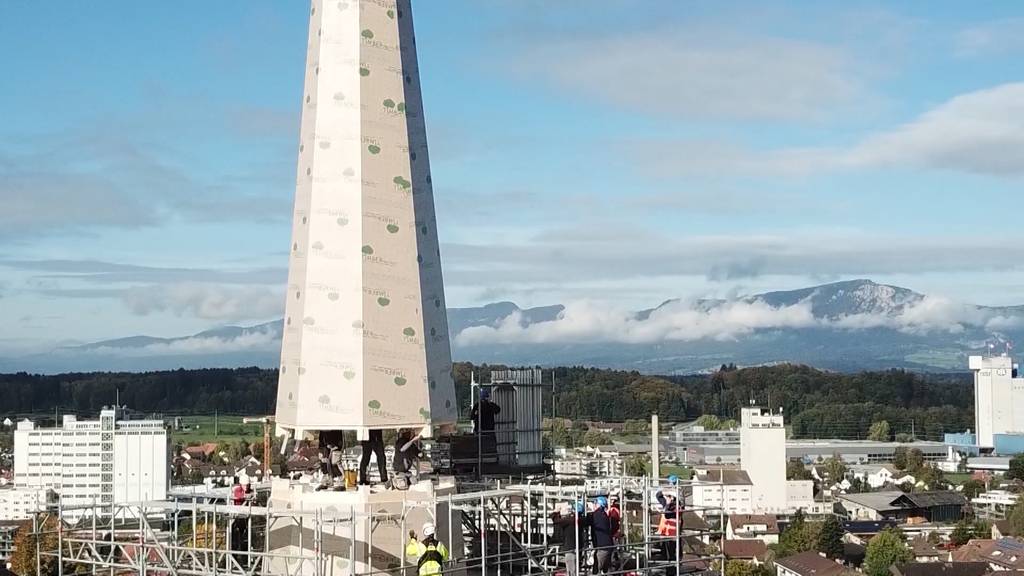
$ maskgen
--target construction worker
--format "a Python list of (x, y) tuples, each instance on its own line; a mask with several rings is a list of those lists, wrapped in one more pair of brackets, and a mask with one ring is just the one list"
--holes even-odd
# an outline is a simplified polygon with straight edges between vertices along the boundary
[[(661, 546), (663, 554), (666, 560), (674, 562), (677, 556), (677, 550), (678, 518), (682, 507), (677, 500), (677, 496), (672, 494), (664, 495), (662, 491), (658, 490), (656, 497), (662, 509), (662, 513), (657, 532), (658, 536), (667, 537), (662, 540)], [(668, 479), (670, 484), (678, 485), (678, 476), (670, 475)]]
[(422, 526), (422, 541), (415, 541), (415, 533), (410, 533), (412, 540), (407, 544), (406, 551), (407, 556), (417, 559), (418, 576), (436, 576), (441, 575), (443, 564), (450, 557), (446, 547), (436, 539), (434, 524), (428, 522)]
[[(418, 560), (420, 556), (419, 546), (420, 546), (419, 540), (415, 531), (410, 529), (409, 534), (409, 541), (406, 546), (405, 551), (406, 557), (412, 560)], [(416, 572), (410, 567), (405, 570), (404, 575), (407, 576), (413, 576)]]
[(371, 454), (376, 456), (376, 459), (380, 477), (380, 482), (386, 484), (388, 480), (385, 451), (383, 436), (383, 430), (377, 429), (371, 429), (368, 434), (368, 439), (360, 442), (362, 450), (361, 460), (359, 467), (359, 483), (362, 485), (369, 485), (367, 474), (367, 468), (370, 462)]
[(622, 543), (621, 525), (622, 523), (622, 513), (618, 496), (613, 494), (609, 500), (608, 516), (611, 522), (612, 530), (612, 536), (616, 546), (614, 550), (612, 561), (614, 566), (618, 566), (620, 561), (619, 554), (619, 547)]
[(614, 530), (612, 521), (608, 514), (608, 498), (601, 496), (595, 499), (596, 506), (593, 512), (589, 515), (587, 524), (590, 526), (592, 544), (595, 550), (594, 559), (596, 573), (607, 574), (611, 571), (612, 557), (615, 545), (613, 537)]
[(573, 512), (574, 507), (568, 503), (562, 503), (559, 508), (552, 516), (552, 521), (558, 535), (560, 536), (560, 551), (563, 556), (563, 560), (566, 566), (566, 576), (578, 576), (580, 553), (587, 545), (588, 536), (584, 511), (584, 506), (581, 501), (575, 504), (575, 516)]
[(497, 404), (490, 401), (490, 390), (486, 388), (481, 388), (480, 393), (480, 401), (472, 407), (471, 414), (471, 419), (474, 424), (474, 432), (477, 434), (483, 433), (492, 435), (495, 429), (495, 416), (501, 412), (501, 407)]

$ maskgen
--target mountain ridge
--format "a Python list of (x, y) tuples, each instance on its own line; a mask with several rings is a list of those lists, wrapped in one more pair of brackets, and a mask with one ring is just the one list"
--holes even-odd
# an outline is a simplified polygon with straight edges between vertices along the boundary
[[(653, 308), (603, 317), (594, 322), (585, 314), (613, 314), (609, 312), (559, 304), (526, 308), (509, 301), (447, 310), (455, 360), (528, 365), (587, 365), (668, 374), (699, 372), (727, 362), (745, 365), (798, 362), (835, 370), (906, 368), (918, 370), (965, 369), (967, 352), (981, 349), (992, 339), (1007, 341), (1024, 336), (1024, 306), (993, 307), (954, 303), (900, 287), (858, 278), (792, 290), (774, 291), (728, 299), (667, 300)], [(59, 348), (49, 354), (0, 360), (0, 370), (52, 371), (125, 369), (134, 370), (235, 366), (240, 365), (277, 366), (282, 319), (249, 326), (221, 326), (183, 337), (133, 336)], [(586, 333), (585, 328), (610, 323), (605, 333)]]

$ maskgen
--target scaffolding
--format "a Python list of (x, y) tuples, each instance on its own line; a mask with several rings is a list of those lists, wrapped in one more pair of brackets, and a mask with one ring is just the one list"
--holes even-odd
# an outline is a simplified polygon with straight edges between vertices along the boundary
[[(724, 574), (724, 558), (714, 543), (723, 541), (725, 514), (721, 508), (687, 509), (702, 516), (712, 529), (689, 529), (681, 518), (675, 536), (657, 536), (655, 527), (660, 516), (655, 497), (657, 490), (672, 491), (682, 497), (690, 482), (674, 484), (645, 478), (625, 477), (605, 480), (609, 490), (589, 491), (582, 485), (491, 480), (471, 487), (475, 490), (439, 496), (431, 503), (407, 501), (399, 513), (272, 509), (268, 506), (221, 504), (196, 500), (76, 507), (73, 512), (57, 506), (37, 516), (32, 522), (37, 564), (52, 557), (60, 574), (84, 573), (107, 575), (242, 576), (269, 574), (284, 576), (361, 576), (417, 574), (416, 558), (405, 557), (404, 550), (387, 551), (401, 562), (388, 568), (358, 571), (354, 562), (342, 573), (327, 562), (327, 552), (338, 556), (341, 541), (351, 547), (348, 558), (357, 558), (356, 522), (400, 524), (402, 533), (420, 526), (406, 526), (410, 510), (444, 504), (461, 519), (461, 526), (452, 521), (437, 538), (453, 551), (442, 573), (463, 576), (514, 576), (522, 574), (564, 574), (563, 555), (554, 534), (553, 513), (563, 504), (591, 501), (598, 496), (618, 495), (621, 508), (621, 536), (612, 548), (614, 562), (608, 574), (664, 575), (687, 574)], [(271, 534), (278, 525), (299, 525), (300, 553), (271, 551)], [(576, 552), (580, 574), (589, 573), (593, 547)]]

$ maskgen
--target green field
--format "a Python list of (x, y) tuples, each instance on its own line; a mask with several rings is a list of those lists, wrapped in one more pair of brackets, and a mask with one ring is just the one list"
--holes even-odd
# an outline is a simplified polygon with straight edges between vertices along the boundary
[(972, 474), (966, 473), (945, 473), (944, 476), (945, 480), (954, 485), (959, 485), (964, 483), (964, 482), (972, 477)]
[(171, 430), (172, 443), (181, 443), (185, 445), (192, 443), (219, 442), (232, 441), (243, 438), (249, 442), (262, 441), (263, 435), (262, 424), (258, 423), (248, 424), (243, 424), (241, 416), (182, 416), (183, 430)]
[[(693, 469), (689, 467), (669, 464), (662, 464), (660, 467), (660, 473), (662, 477), (667, 477), (670, 475), (676, 475), (682, 480), (689, 480), (693, 474)], [(649, 475), (652, 469), (651, 464), (647, 463), (647, 471)]]

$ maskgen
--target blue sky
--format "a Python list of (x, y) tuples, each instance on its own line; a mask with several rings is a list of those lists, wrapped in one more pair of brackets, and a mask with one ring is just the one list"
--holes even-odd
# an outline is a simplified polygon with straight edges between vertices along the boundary
[[(865, 276), (968, 303), (1024, 304), (1024, 236), (1019, 227), (1024, 161), (1024, 8), (1017, 3), (713, 2), (595, 0), (420, 0), (414, 10), (449, 305), (463, 307), (506, 298), (525, 306), (591, 299), (640, 309), (672, 297), (727, 296)], [(308, 10), (302, 1), (108, 2), (7, 2), (0, 4), (0, 112), (0, 351), (43, 348), (55, 342), (88, 341), (140, 333), (172, 337), (227, 323), (255, 323), (281, 315)]]

